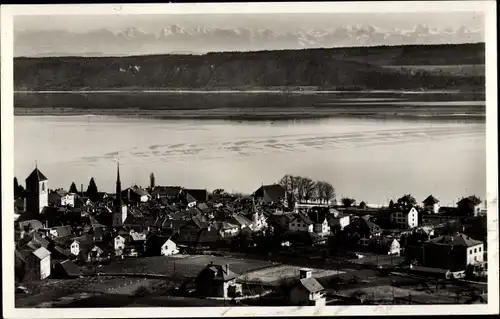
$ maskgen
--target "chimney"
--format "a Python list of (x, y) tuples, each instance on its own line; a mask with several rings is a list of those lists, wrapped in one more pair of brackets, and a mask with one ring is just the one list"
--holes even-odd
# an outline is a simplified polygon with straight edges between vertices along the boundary
[(229, 264), (226, 264), (225, 267), (225, 271), (227, 275), (229, 271)]
[(311, 278), (312, 274), (312, 271), (310, 269), (302, 268), (299, 271), (300, 275), (300, 279), (309, 278)]
[(81, 196), (85, 195), (83, 193), (83, 184), (81, 184)]

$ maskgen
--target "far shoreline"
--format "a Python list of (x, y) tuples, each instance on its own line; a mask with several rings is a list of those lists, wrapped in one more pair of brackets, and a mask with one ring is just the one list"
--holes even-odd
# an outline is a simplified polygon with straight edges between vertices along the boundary
[(266, 109), (230, 110), (226, 109), (182, 110), (156, 110), (134, 109), (75, 109), (69, 108), (63, 109), (41, 108), (14, 108), (14, 116), (22, 117), (29, 116), (37, 117), (50, 116), (54, 117), (65, 116), (106, 116), (128, 118), (163, 120), (215, 120), (247, 122), (279, 122), (299, 120), (318, 120), (336, 118), (393, 120), (451, 121), (486, 122), (486, 114), (480, 113), (465, 113), (460, 109), (441, 110), (441, 112), (430, 112), (425, 110), (407, 111), (401, 109), (385, 110), (361, 110), (304, 108), (283, 110), (277, 109)]

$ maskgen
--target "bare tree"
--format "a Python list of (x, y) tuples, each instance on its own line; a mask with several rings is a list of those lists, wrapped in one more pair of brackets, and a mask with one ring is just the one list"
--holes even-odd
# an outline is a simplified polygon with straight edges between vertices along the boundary
[(316, 191), (317, 197), (321, 204), (326, 199), (325, 190), (325, 186), (326, 188), (325, 182), (319, 181), (317, 182), (316, 183)]
[(335, 199), (335, 190), (333, 186), (329, 183), (325, 182), (325, 191), (324, 189), (325, 198), (326, 202), (328, 202), (334, 199)]

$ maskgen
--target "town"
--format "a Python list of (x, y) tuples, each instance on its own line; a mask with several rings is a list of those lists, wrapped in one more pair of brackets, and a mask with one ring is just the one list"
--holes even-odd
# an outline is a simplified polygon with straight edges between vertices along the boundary
[(93, 177), (86, 190), (73, 183), (68, 190), (49, 188), (49, 178), (36, 167), (25, 180), (25, 188), (14, 180), (16, 307), (76, 307), (223, 306), (232, 305), (251, 306), (328, 305), (351, 304), (462, 304), (487, 302), (487, 232), (485, 204), (473, 194), (458, 201), (454, 207), (440, 207), (439, 199), (431, 195), (418, 201), (410, 194), (404, 194), (384, 207), (377, 207), (345, 197), (337, 201), (333, 185), (305, 177), (286, 175), (282, 180), (256, 186), (252, 195), (230, 194), (222, 189), (208, 190), (156, 185), (154, 173), (150, 175), (150, 185), (145, 188), (135, 185), (122, 189), (122, 177), (118, 163), (115, 193), (100, 192)]

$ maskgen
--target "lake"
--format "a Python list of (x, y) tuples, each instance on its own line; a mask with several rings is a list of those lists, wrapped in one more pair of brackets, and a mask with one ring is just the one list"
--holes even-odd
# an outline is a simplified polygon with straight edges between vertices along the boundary
[(337, 197), (348, 196), (374, 204), (382, 204), (411, 192), (419, 202), (431, 193), (440, 200), (442, 205), (453, 205), (459, 197), (475, 194), (483, 199), (486, 193), (486, 142), (485, 123), (470, 123), (454, 121), (433, 121), (394, 119), (340, 118), (274, 122), (245, 122), (214, 120), (169, 120), (84, 115), (80, 116), (15, 116), (15, 173), (21, 184), (33, 169), (36, 161), (40, 170), (49, 178), (49, 188), (68, 188), (73, 180), (79, 188), (82, 182), (86, 190), (90, 177), (94, 177), (100, 190), (114, 192), (116, 176), (116, 158), (120, 156), (122, 188), (136, 184), (149, 186), (149, 174), (154, 171), (158, 185), (179, 185), (189, 188), (223, 188), (228, 191), (251, 193), (261, 185), (276, 182), (285, 174), (301, 175), (330, 182), (336, 189)]

